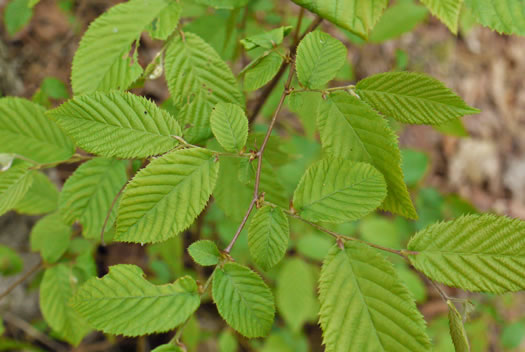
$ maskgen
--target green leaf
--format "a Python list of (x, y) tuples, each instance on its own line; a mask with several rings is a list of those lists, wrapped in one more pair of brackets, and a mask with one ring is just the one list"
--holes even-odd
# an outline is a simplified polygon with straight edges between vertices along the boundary
[(5, 6), (4, 15), (4, 21), (7, 31), (10, 36), (14, 36), (18, 32), (24, 28), (31, 19), (33, 15), (33, 11), (29, 5), (31, 0), (12, 0)]
[(274, 300), (271, 291), (260, 276), (246, 267), (236, 263), (227, 263), (222, 267), (216, 269), (213, 279), (212, 292), (213, 299), (217, 306), (219, 313), (230, 326), (243, 335), (249, 338), (265, 336), (268, 334), (273, 324), (275, 311)]
[(318, 303), (315, 294), (315, 280), (313, 276), (312, 270), (307, 263), (298, 258), (293, 258), (287, 260), (282, 267), (277, 278), (276, 300), (279, 311), (281, 315), (287, 324), (296, 333), (300, 331), (304, 323), (317, 316)]
[(71, 226), (66, 225), (63, 221), (59, 213), (53, 213), (39, 220), (32, 229), (30, 238), (31, 248), (34, 251), (40, 251), (42, 257), (46, 262), (53, 263), (59, 260), (68, 248), (72, 232)]
[(210, 266), (218, 264), (221, 258), (219, 250), (214, 242), (209, 240), (200, 240), (191, 244), (188, 248), (188, 252), (194, 261), (200, 265), (205, 266)]
[(40, 163), (50, 163), (69, 159), (74, 154), (74, 146), (71, 141), (57, 125), (46, 117), (44, 113), (45, 109), (39, 105), (24, 99), (11, 97), (0, 98), (0, 141), (0, 153), (13, 153), (21, 155)]
[(219, 170), (219, 164), (214, 153), (208, 150), (199, 148), (193, 148), (171, 152), (159, 158), (155, 159), (146, 167), (138, 172), (131, 182), (126, 187), (118, 210), (117, 231), (115, 240), (126, 242), (149, 243), (167, 240), (189, 227), (204, 208), (214, 188)]
[(297, 48), (296, 65), (297, 75), (300, 82), (305, 86), (309, 88), (321, 88), (328, 82), (334, 78), (346, 61), (347, 53), (347, 49), (340, 41), (325, 33), (320, 31), (316, 31), (306, 35), (304, 39), (300, 42)]
[(76, 285), (78, 280), (73, 273), (72, 269), (66, 264), (60, 264), (46, 269), (40, 287), (40, 308), (43, 316), (46, 321), (51, 327), (55, 331), (65, 340), (75, 346), (79, 344), (85, 335), (90, 332), (90, 328), (85, 321), (72, 308), (69, 304), (70, 300), (77, 288)]
[(369, 40), (370, 42), (379, 43), (398, 37), (407, 32), (409, 32), (413, 29), (427, 17), (428, 12), (425, 7), (415, 4), (411, 1), (405, 1), (403, 2), (399, 2), (388, 8), (384, 13), (380, 20), (374, 28), (370, 35)]
[(499, 33), (510, 34), (515, 34), (525, 36), (525, 7), (522, 0), (465, 0), (465, 4), (470, 10), (478, 22), (487, 27), (491, 28)]
[(402, 161), (402, 167), (404, 174), (404, 180), (407, 185), (411, 186), (415, 186), (422, 180), (426, 173), (428, 168), (429, 163), (429, 159), (427, 155), (423, 152), (417, 150), (411, 149), (401, 149)]
[(257, 58), (244, 68), (241, 74), (244, 78), (243, 83), (243, 89), (246, 91), (254, 91), (265, 85), (273, 79), (280, 69), (283, 61), (282, 56), (277, 53), (272, 51)]
[(218, 103), (213, 109), (210, 119), (211, 129), (217, 140), (226, 151), (233, 152), (238, 152), (245, 146), (248, 135), (248, 121), (242, 108), (238, 105), (226, 103)]
[(16, 251), (6, 246), (0, 244), (0, 274), (3, 276), (8, 276), (13, 275), (19, 273), (22, 269), (24, 265), (22, 259)]
[(232, 9), (245, 6), (249, 1), (250, 0), (195, 0), (195, 2), (199, 3), (204, 5), (211, 6), (218, 9)]
[(345, 243), (344, 249), (334, 246), (323, 264), (319, 285), (319, 296), (321, 304), (320, 315), (320, 322), (323, 332), (323, 341), (327, 352), (338, 351), (362, 351), (364, 345), (370, 351), (430, 351), (430, 342), (425, 332), (425, 323), (405, 285), (400, 280), (391, 264), (376, 251), (363, 244), (349, 241)]
[(469, 133), (465, 127), (461, 119), (457, 118), (459, 119), (453, 119), (448, 121), (443, 124), (437, 125), (432, 126), (434, 129), (444, 134), (452, 136), (461, 137), (468, 137)]
[(254, 216), (251, 220), (248, 235), (248, 242), (251, 255), (255, 263), (265, 271), (267, 271), (277, 264), (284, 256), (288, 247), (289, 233), (289, 228), (288, 219), (283, 210), (277, 207), (268, 206), (264, 206), (257, 210)]
[(15, 209), (18, 213), (33, 215), (50, 213), (56, 210), (58, 206), (58, 191), (56, 185), (52, 182), (51, 182), (47, 176), (40, 172), (33, 172), (33, 182), (29, 189), (23, 198), (16, 204)]
[[(289, 206), (289, 199), (287, 193), (279, 179), (278, 175), (266, 156), (266, 153), (263, 158), (260, 180), (260, 190), (265, 193), (265, 199), (284, 208)], [(242, 158), (240, 162), (239, 180), (253, 190), (255, 185), (257, 165), (257, 161), (251, 161), (247, 158)]]
[(185, 276), (170, 284), (156, 286), (145, 280), (143, 270), (134, 265), (121, 264), (110, 267), (109, 273), (101, 279), (93, 278), (82, 285), (71, 300), (72, 307), (94, 327), (107, 333), (128, 336), (135, 336), (168, 331), (183, 323), (200, 306), (200, 298), (196, 282), (190, 276)]
[(315, 13), (333, 23), (365, 39), (367, 38), (369, 32), (377, 22), (381, 16), (388, 3), (388, 0), (373, 0), (375, 1), (364, 0), (292, 0), (297, 4)]
[(76, 97), (48, 113), (78, 144), (82, 148), (88, 152), (108, 157), (131, 158), (141, 158), (164, 153), (174, 148), (179, 143), (172, 137), (182, 135), (179, 124), (169, 113), (161, 109), (148, 99), (124, 92), (113, 91), (108, 93), (97, 92), (89, 95), (84, 95)]
[(183, 37), (179, 36), (171, 38), (166, 50), (165, 63), (166, 78), (171, 96), (176, 98), (176, 104), (183, 109), (178, 117), (183, 125), (189, 124), (193, 126), (185, 135), (186, 140), (193, 142), (198, 142), (211, 137), (210, 123), (209, 119), (212, 107), (221, 102), (238, 104), (244, 107), (244, 99), (237, 85), (236, 79), (230, 69), (213, 48), (196, 34), (185, 32)]
[(283, 41), (284, 37), (288, 35), (291, 31), (293, 27), (291, 26), (283, 26), (266, 32), (250, 36), (239, 41), (244, 46), (245, 50), (249, 51), (256, 48), (261, 48), (269, 50), (274, 48), (280, 45)]
[(425, 124), (438, 125), (459, 117), (466, 115), (479, 113), (480, 111), (467, 105), (463, 100), (439, 81), (427, 75), (410, 72), (392, 72), (373, 75), (357, 83), (356, 92), (363, 100), (380, 112), (401, 122), (415, 124)]
[(218, 342), (219, 352), (237, 352), (238, 350), (238, 343), (236, 339), (231, 330), (227, 329), (229, 330), (225, 330), (219, 335)]
[(173, 344), (165, 344), (161, 345), (152, 350), (151, 352), (183, 352), (183, 350), (179, 347)]
[(403, 181), (403, 173), (401, 167), (401, 159), (397, 137), (388, 125), (387, 121), (377, 114), (366, 104), (354, 97), (344, 92), (337, 92), (329, 95), (327, 99), (322, 101), (319, 108), (318, 123), (323, 149), (330, 154), (337, 157), (370, 163), (382, 173), (387, 185), (388, 193), (381, 207), (386, 210), (416, 220), (417, 215), (409, 195), (407, 187)]
[(463, 0), (421, 0), (430, 10), (432, 14), (441, 20), (450, 30), (453, 34), (457, 34), (458, 26), (459, 15)]
[(482, 215), (467, 215), (451, 221), (434, 224), (419, 232), (411, 239), (408, 245), (408, 251), (417, 252), (408, 256), (413, 266), (433, 280), (469, 291), (499, 293), (522, 291), (525, 287), (525, 280), (522, 274), (525, 270), (525, 221), (489, 214)]
[(383, 176), (375, 168), (368, 164), (336, 158), (326, 158), (312, 165), (303, 176), (294, 194), (293, 205), (298, 214), (305, 219), (312, 221), (322, 221), (338, 223), (359, 219), (377, 208), (383, 201), (386, 195), (386, 186)]
[(470, 347), (467, 335), (465, 328), (463, 324), (463, 319), (461, 315), (457, 310), (453, 302), (447, 299), (447, 304), (449, 309), (448, 314), (450, 333), (453, 342), (455, 347), (455, 352), (470, 352)]
[[(64, 220), (68, 224), (72, 224), (76, 219), (83, 225), (83, 235), (88, 238), (96, 239), (100, 238), (103, 224), (113, 201), (127, 180), (126, 167), (126, 162), (119, 160), (100, 158), (96, 158), (82, 164), (66, 181), (59, 197), (59, 210)], [(116, 211), (116, 207), (112, 208), (107, 226), (107, 230), (111, 227), (115, 219)]]
[(6, 171), (0, 172), (0, 216), (17, 206), (15, 205), (22, 200), (29, 189), (33, 181), (33, 176), (34, 172), (29, 170), (29, 163), (23, 162), (15, 161), (11, 167)]
[(171, 1), (165, 0), (130, 0), (130, 1), (116, 5), (92, 22), (82, 38), (73, 60), (71, 78), (74, 95), (88, 94), (97, 91), (108, 91), (115, 88), (121, 90), (127, 89), (143, 72), (135, 57), (130, 58), (129, 55), (133, 42), (138, 41), (143, 30), (170, 5)]
[(148, 27), (148, 31), (152, 38), (162, 40), (166, 40), (175, 29), (179, 22), (180, 16), (182, 11), (182, 7), (180, 3), (175, 1), (171, 1), (171, 2), (153, 21)]

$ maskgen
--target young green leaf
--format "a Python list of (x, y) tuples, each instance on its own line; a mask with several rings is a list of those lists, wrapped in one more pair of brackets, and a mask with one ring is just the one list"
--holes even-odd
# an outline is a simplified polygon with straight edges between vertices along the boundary
[(285, 261), (281, 269), (277, 278), (276, 299), (278, 309), (281, 315), (291, 329), (296, 333), (300, 331), (304, 323), (317, 316), (318, 310), (318, 303), (315, 294), (315, 280), (313, 276), (312, 268), (304, 261), (298, 258), (293, 258)]
[(297, 48), (296, 64), (297, 76), (300, 82), (305, 86), (309, 88), (322, 88), (326, 83), (334, 78), (346, 61), (347, 49), (340, 41), (321, 31), (316, 31), (306, 35), (304, 39), (299, 44)]
[(320, 322), (323, 332), (323, 341), (327, 352), (338, 351), (362, 351), (364, 345), (371, 351), (396, 351), (400, 349), (407, 351), (430, 351), (430, 342), (425, 330), (425, 323), (405, 285), (399, 279), (392, 265), (376, 251), (361, 243), (347, 241), (342, 249), (335, 245), (323, 263), (319, 282)]
[(404, 1), (402, 2), (398, 2), (386, 10), (381, 18), (370, 34), (369, 40), (370, 42), (379, 43), (398, 37), (405, 33), (410, 31), (420, 23), (427, 17), (428, 11), (424, 6), (418, 5), (410, 1)]
[(179, 347), (173, 344), (165, 344), (161, 345), (152, 350), (151, 352), (183, 352), (183, 350)]
[(293, 27), (289, 26), (283, 26), (266, 32), (250, 36), (239, 41), (244, 46), (245, 50), (249, 51), (258, 47), (269, 50), (274, 48), (278, 46), (282, 43), (285, 36), (291, 32)]
[(172, 137), (182, 135), (179, 123), (167, 112), (159, 108), (152, 102), (145, 98), (123, 92), (113, 91), (108, 93), (97, 92), (89, 95), (84, 95), (76, 97), (48, 113), (78, 144), (82, 148), (88, 152), (108, 157), (131, 158), (141, 158), (164, 153), (174, 148), (179, 143)]
[(457, 34), (459, 15), (463, 0), (421, 0), (430, 10), (432, 13), (434, 15), (442, 21), (450, 30), (453, 34)]
[(56, 124), (45, 116), (45, 109), (39, 105), (24, 99), (18, 98), (8, 97), (0, 99), (0, 141), (0, 153), (13, 153), (25, 156), (39, 163), (50, 163), (69, 159), (74, 154), (74, 146), (72, 142)]
[(80, 41), (79, 47), (75, 54), (73, 61), (71, 78), (74, 95), (88, 94), (97, 91), (108, 91), (115, 88), (121, 90), (127, 89), (143, 72), (135, 57), (130, 58), (129, 53), (133, 43), (139, 39), (141, 32), (172, 3), (167, 0), (131, 0), (113, 7), (92, 22)]
[(228, 66), (211, 46), (195, 34), (187, 32), (182, 36), (173, 37), (167, 45), (165, 63), (166, 78), (171, 95), (177, 99), (176, 104), (183, 108), (178, 117), (182, 124), (192, 126), (185, 135), (186, 141), (197, 142), (210, 138), (211, 134), (209, 117), (213, 106), (220, 102), (232, 103), (244, 106), (244, 99), (238, 87), (235, 77)]
[(487, 27), (491, 28), (499, 33), (510, 34), (515, 34), (525, 36), (525, 7), (522, 0), (465, 0), (465, 4), (470, 10), (478, 22)]
[(33, 215), (44, 214), (52, 212), (58, 208), (58, 197), (59, 193), (55, 184), (49, 180), (47, 176), (40, 172), (33, 172), (33, 183), (23, 198), (16, 204), (15, 209), (18, 213)]
[(22, 269), (24, 265), (23, 261), (16, 251), (6, 246), (0, 244), (0, 275), (5, 276), (13, 275), (19, 273)]
[(268, 334), (273, 324), (275, 311), (274, 300), (271, 291), (260, 276), (246, 267), (236, 263), (227, 263), (221, 268), (217, 268), (213, 278), (212, 293), (213, 299), (216, 304), (220, 314), (230, 326), (243, 335), (250, 338), (265, 336)]
[(148, 31), (152, 38), (162, 40), (166, 40), (169, 36), (176, 28), (179, 21), (182, 10), (182, 7), (180, 3), (176, 1), (172, 1), (153, 21), (148, 27)]
[(6, 29), (9, 35), (12, 36), (24, 28), (31, 19), (33, 14), (30, 4), (31, 0), (11, 0), (6, 4), (4, 11), (3, 18)]
[(347, 0), (343, 1), (333, 0), (292, 0), (297, 4), (315, 13), (333, 23), (365, 39), (367, 38), (369, 32), (377, 22), (381, 16), (383, 11), (388, 5), (388, 0), (376, 0), (372, 1), (354, 0)]
[(525, 279), (522, 274), (525, 270), (525, 221), (489, 214), (483, 215), (467, 215), (451, 221), (434, 224), (419, 232), (411, 239), (408, 245), (408, 250), (415, 252), (408, 257), (413, 266), (433, 280), (469, 291), (488, 292), (499, 294), (518, 291), (525, 289)]
[(401, 122), (415, 124), (427, 124), (434, 125), (441, 124), (453, 119), (466, 115), (479, 113), (479, 110), (468, 106), (464, 101), (441, 82), (427, 75), (410, 72), (388, 72), (374, 75), (358, 82), (356, 92), (363, 100), (380, 112)]
[(190, 226), (195, 219), (204, 208), (214, 188), (219, 170), (219, 165), (214, 153), (208, 150), (199, 148), (193, 148), (171, 152), (159, 158), (155, 159), (146, 167), (138, 172), (134, 178), (126, 187), (118, 209), (117, 232), (115, 239), (124, 242), (147, 243), (164, 241), (176, 235)]
[(210, 119), (211, 129), (217, 140), (226, 151), (233, 152), (238, 152), (245, 146), (248, 135), (248, 121), (242, 108), (238, 105), (227, 103), (219, 103), (213, 108)]
[(463, 320), (461, 314), (457, 310), (453, 302), (447, 299), (447, 304), (449, 309), (448, 314), (450, 333), (456, 352), (470, 352), (470, 347), (467, 334), (464, 327)]
[(40, 287), (40, 309), (45, 320), (53, 330), (58, 333), (60, 337), (75, 346), (79, 344), (84, 337), (91, 330), (85, 321), (73, 309), (68, 303), (77, 288), (78, 279), (74, 274), (71, 267), (62, 263), (46, 269)]
[(243, 75), (243, 89), (246, 91), (253, 91), (258, 89), (272, 80), (278, 72), (280, 70), (283, 60), (282, 56), (277, 53), (272, 51), (257, 58), (244, 68), (240, 74)]
[(288, 219), (283, 210), (277, 207), (265, 206), (257, 210), (257, 211), (251, 220), (248, 235), (248, 242), (250, 253), (255, 263), (265, 271), (267, 271), (277, 264), (284, 256), (288, 247), (289, 233), (289, 228)]
[(378, 207), (383, 201), (386, 195), (386, 185), (383, 175), (369, 164), (336, 158), (326, 158), (314, 164), (306, 171), (294, 193), (293, 202), (294, 207), (299, 215), (310, 221), (322, 221), (338, 223), (359, 219)]
[(401, 158), (397, 138), (385, 120), (366, 104), (354, 97), (344, 92), (336, 92), (329, 95), (320, 105), (317, 119), (323, 150), (336, 157), (370, 163), (382, 173), (387, 185), (388, 193), (381, 207), (385, 210), (413, 219), (417, 219), (417, 214), (412, 203), (407, 187), (403, 181), (403, 173), (401, 167)]
[[(100, 236), (103, 224), (112, 204), (114, 199), (127, 180), (126, 167), (126, 162), (120, 160), (100, 158), (96, 158), (82, 164), (66, 181), (59, 197), (59, 210), (64, 220), (68, 224), (72, 224), (76, 219), (83, 225), (83, 235), (88, 238), (98, 239)], [(116, 207), (112, 208), (107, 226), (107, 230), (111, 227), (115, 219), (116, 211)]]
[(219, 352), (237, 352), (239, 348), (238, 343), (231, 329), (224, 329), (219, 336), (218, 341)]
[(156, 286), (145, 280), (143, 270), (134, 265), (121, 264), (110, 267), (109, 273), (101, 279), (97, 278), (92, 278), (81, 286), (72, 298), (71, 303), (74, 309), (94, 327), (107, 333), (128, 336), (136, 336), (167, 331), (172, 329), (184, 322), (200, 305), (200, 299), (196, 282), (190, 276), (185, 276), (170, 284)]
[(72, 233), (71, 227), (64, 223), (59, 213), (53, 213), (39, 220), (32, 229), (30, 238), (31, 248), (34, 251), (40, 251), (43, 259), (49, 263), (54, 263), (65, 253), (68, 247)]
[(6, 171), (0, 172), (0, 215), (2, 215), (16, 206), (25, 196), (32, 184), (34, 172), (29, 169), (29, 164), (25, 162), (15, 161), (11, 167)]
[(218, 264), (221, 258), (219, 250), (214, 242), (209, 240), (200, 240), (191, 244), (188, 248), (188, 252), (195, 262), (203, 266), (210, 266)]

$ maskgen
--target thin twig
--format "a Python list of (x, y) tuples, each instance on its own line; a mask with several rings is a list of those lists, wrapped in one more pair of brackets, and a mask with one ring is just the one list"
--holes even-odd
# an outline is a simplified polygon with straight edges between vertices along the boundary
[(117, 194), (114, 198), (106, 215), (101, 231), (101, 245), (104, 246), (106, 245), (104, 239), (104, 234), (110, 217), (113, 209), (119, 197), (120, 197), (124, 190), (128, 182), (126, 182), (121, 188)]
[[(407, 251), (398, 250), (378, 245), (356, 238), (344, 235), (333, 231), (323, 227), (315, 223), (311, 222), (292, 212), (285, 209), (286, 214), (303, 222), (304, 222), (313, 227), (332, 236), (337, 240), (356, 241), (367, 245), (374, 248), (384, 251), (398, 255), (404, 258), (406, 258)], [(408, 252), (408, 254), (417, 254), (414, 252)]]
[(30, 324), (24, 320), (8, 312), (4, 316), (5, 321), (9, 324), (15, 327), (24, 332), (33, 339), (37, 340), (48, 347), (53, 351), (60, 352), (64, 352), (68, 350), (66, 347), (55, 341), (35, 328)]
[[(249, 122), (252, 123), (256, 118), (262, 108), (266, 102), (271, 93), (276, 86), (280, 80), (286, 69), (289, 63), (285, 61), (281, 66), (278, 72), (269, 84), (265, 88), (257, 100), (256, 104), (249, 117)], [(322, 18), (318, 16), (311, 24), (301, 36), (296, 42), (295, 40), (290, 50), (290, 56), (294, 58), (297, 46), (302, 39), (310, 32), (316, 29), (322, 21)]]
[(299, 37), (300, 29), (302, 24), (302, 20), (304, 15), (304, 7), (300, 7), (300, 11), (298, 17), (298, 19), (296, 25), (296, 29), (294, 35), (293, 42), (295, 46), (299, 41)]
[(38, 271), (44, 267), (42, 260), (41, 260), (27, 272), (17, 280), (1, 294), (0, 295), (0, 300), (1, 300), (11, 293), (15, 288), (21, 284), (33, 274)]

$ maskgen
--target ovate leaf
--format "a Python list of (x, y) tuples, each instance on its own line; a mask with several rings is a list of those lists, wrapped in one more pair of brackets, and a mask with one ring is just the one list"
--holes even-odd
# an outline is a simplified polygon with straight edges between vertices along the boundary
[(306, 35), (304, 39), (299, 44), (297, 49), (296, 64), (297, 75), (300, 82), (305, 86), (309, 88), (322, 88), (326, 83), (334, 78), (346, 61), (347, 52), (346, 48), (341, 42), (327, 34), (320, 31), (316, 31)]
[(152, 350), (151, 352), (183, 352), (183, 350), (179, 347), (173, 344), (165, 344), (161, 345)]
[(294, 194), (293, 201), (294, 208), (301, 217), (311, 221), (324, 221), (338, 223), (359, 219), (378, 207), (383, 201), (386, 195), (386, 185), (382, 174), (369, 164), (336, 158), (326, 158), (312, 165), (303, 176)]
[(135, 336), (167, 331), (183, 323), (200, 305), (200, 299), (196, 282), (187, 275), (170, 284), (156, 286), (145, 280), (143, 272), (138, 266), (122, 264), (110, 267), (109, 273), (101, 279), (97, 278), (92, 278), (82, 285), (71, 300), (73, 308), (95, 328), (111, 334), (120, 334), (126, 336)]
[(0, 172), (0, 215), (2, 215), (13, 208), (22, 200), (29, 189), (33, 181), (33, 171), (29, 170), (29, 163), (23, 162), (15, 161), (11, 167), (6, 171)]
[(82, 148), (89, 152), (103, 156), (125, 158), (142, 158), (163, 153), (175, 147), (179, 143), (172, 137), (182, 135), (179, 123), (167, 112), (159, 108), (152, 102), (144, 98), (128, 93), (114, 91), (107, 93), (98, 92), (93, 94), (76, 97), (48, 113), (78, 144)]
[(318, 303), (315, 294), (315, 281), (312, 270), (306, 262), (298, 258), (293, 258), (286, 261), (280, 270), (277, 280), (276, 300), (278, 309), (282, 317), (294, 332), (299, 332), (305, 322), (317, 316)]
[(242, 108), (238, 105), (226, 103), (218, 103), (213, 109), (210, 119), (211, 128), (217, 140), (226, 151), (234, 152), (238, 152), (245, 146), (248, 135), (248, 121)]
[(78, 345), (86, 334), (91, 330), (85, 321), (73, 309), (69, 304), (70, 300), (77, 288), (78, 279), (74, 274), (73, 269), (66, 264), (59, 264), (49, 268), (45, 272), (40, 287), (40, 307), (43, 317), (53, 330), (57, 332), (61, 338), (74, 345)]
[(478, 22), (487, 27), (491, 28), (499, 33), (525, 35), (525, 7), (522, 0), (465, 0), (465, 4), (470, 10)]
[(244, 47), (248, 51), (254, 49), (258, 47), (265, 49), (272, 49), (280, 45), (283, 41), (284, 37), (290, 33), (293, 27), (290, 26), (283, 26), (266, 32), (250, 36), (243, 39), (239, 41)]
[(190, 226), (205, 206), (214, 188), (219, 170), (219, 165), (214, 153), (208, 150), (199, 148), (191, 148), (172, 152), (154, 160), (146, 167), (138, 172), (132, 181), (126, 187), (118, 211), (117, 229), (116, 240), (125, 242), (148, 243), (163, 241), (176, 235)]
[(450, 286), (458, 287), (468, 291), (501, 293), (519, 291), (525, 289), (525, 279), (522, 274), (525, 270), (525, 221), (489, 214), (482, 215), (467, 215), (451, 221), (434, 224), (419, 232), (411, 239), (408, 245), (408, 250), (412, 251), (408, 257), (414, 267), (432, 279)]
[(250, 338), (266, 336), (272, 327), (275, 313), (274, 299), (271, 291), (261, 278), (260, 276), (246, 267), (236, 263), (227, 263), (221, 268), (217, 268), (213, 277), (212, 296), (220, 314), (230, 326), (243, 335)]
[(193, 113), (181, 111), (181, 121), (184, 125), (189, 124), (193, 126), (184, 137), (191, 142), (198, 142), (211, 136), (211, 131), (209, 127), (209, 119), (211, 108), (220, 102), (233, 103), (244, 106), (244, 99), (237, 85), (236, 79), (228, 66), (211, 46), (195, 34), (187, 32), (182, 36), (172, 37), (166, 50), (165, 63), (166, 78), (169, 90), (177, 105), (193, 111)]
[(459, 15), (463, 0), (421, 0), (430, 10), (432, 13), (434, 15), (442, 21), (450, 30), (453, 34), (457, 34), (458, 24)]
[(171, 1), (165, 0), (131, 0), (113, 7), (92, 22), (82, 38), (73, 60), (71, 81), (74, 95), (88, 94), (97, 91), (108, 91), (115, 88), (125, 90), (141, 75), (142, 69), (135, 58), (129, 56), (133, 42), (138, 40), (142, 31), (170, 5)]
[(175, 1), (171, 1), (171, 2), (153, 21), (149, 26), (148, 30), (151, 36), (155, 39), (166, 40), (169, 36), (176, 28), (180, 18), (182, 7), (180, 3)]
[(22, 269), (24, 265), (23, 261), (16, 251), (6, 246), (0, 244), (0, 275), (5, 276), (13, 275), (19, 273)]
[(33, 183), (25, 195), (16, 205), (15, 209), (18, 213), (34, 215), (53, 212), (58, 207), (58, 191), (56, 185), (52, 182), (51, 182), (47, 176), (40, 172), (33, 172)]
[(43, 259), (47, 262), (52, 263), (57, 261), (64, 254), (68, 247), (72, 233), (71, 226), (64, 223), (59, 213), (55, 213), (46, 216), (38, 221), (32, 229), (30, 239), (32, 251), (40, 251)]
[(272, 51), (257, 58), (244, 68), (241, 73), (244, 77), (243, 84), (244, 91), (253, 91), (258, 89), (272, 80), (278, 72), (280, 70), (283, 60), (282, 56), (277, 53)]
[(188, 252), (195, 262), (203, 266), (209, 266), (218, 264), (221, 257), (219, 250), (214, 242), (209, 240), (201, 240), (193, 243), (188, 247)]
[(338, 351), (345, 352), (362, 351), (364, 345), (370, 351), (430, 351), (430, 342), (425, 332), (425, 323), (406, 287), (397, 276), (393, 266), (378, 253), (364, 244), (349, 241), (341, 248), (334, 246), (323, 264), (319, 282), (320, 322), (323, 332), (323, 341), (327, 352)]
[(0, 153), (13, 153), (21, 155), (40, 163), (50, 163), (69, 159), (73, 155), (74, 147), (71, 141), (57, 125), (46, 117), (44, 113), (45, 109), (39, 105), (24, 99), (8, 97), (0, 99), (0, 141)]
[(391, 72), (374, 75), (358, 82), (356, 93), (366, 102), (380, 112), (401, 122), (415, 124), (426, 124), (437, 125), (462, 116), (479, 113), (477, 109), (470, 107), (458, 96), (439, 81), (429, 76), (423, 74), (410, 72)]
[(389, 1), (387, 0), (375, 0), (371, 1), (367, 0), (292, 0), (297, 4), (315, 13), (333, 23), (358, 35), (363, 38), (367, 38), (369, 32), (380, 18)]
[(267, 272), (284, 257), (288, 246), (289, 234), (289, 228), (288, 219), (283, 210), (277, 207), (265, 206), (257, 210), (257, 211), (251, 220), (248, 235), (248, 242), (251, 256), (257, 265)]
[(418, 5), (410, 1), (397, 2), (397, 3), (386, 10), (380, 20), (374, 28), (370, 35), (369, 41), (378, 43), (398, 37), (405, 33), (410, 31), (420, 23), (427, 17), (428, 11), (424, 6)]
[[(59, 197), (59, 210), (66, 223), (71, 224), (77, 220), (82, 224), (84, 236), (88, 238), (99, 238), (101, 233), (102, 227), (106, 217), (115, 198), (127, 180), (126, 167), (126, 162), (120, 160), (100, 158), (96, 158), (82, 164), (66, 181)], [(113, 207), (108, 220), (107, 229), (111, 227), (115, 219), (116, 211), (116, 207)]]
[(470, 347), (467, 334), (463, 323), (463, 319), (461, 315), (457, 310), (453, 302), (447, 299), (447, 303), (449, 310), (448, 314), (450, 333), (456, 352), (470, 352)]
[(401, 167), (401, 159), (397, 137), (388, 125), (387, 121), (380, 116), (367, 105), (358, 99), (344, 92), (337, 92), (330, 95), (321, 102), (317, 120), (323, 149), (331, 155), (342, 158), (370, 163), (384, 175), (387, 186), (388, 193), (381, 207), (386, 210), (413, 219), (417, 218), (417, 214), (412, 203), (407, 188), (403, 180), (403, 173)]

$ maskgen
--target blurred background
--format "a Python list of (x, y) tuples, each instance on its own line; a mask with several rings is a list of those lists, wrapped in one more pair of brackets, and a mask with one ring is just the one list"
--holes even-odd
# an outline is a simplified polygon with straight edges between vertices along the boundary
[[(348, 61), (337, 77), (337, 85), (350, 84), (371, 74), (394, 70), (426, 72), (444, 82), (472, 106), (483, 110), (480, 114), (463, 118), (462, 123), (456, 122), (434, 128), (425, 126), (407, 126), (390, 121), (401, 139), (405, 180), (410, 187), (419, 216), (415, 222), (385, 214), (373, 214), (360, 221), (331, 227), (340, 232), (393, 248), (402, 248), (414, 232), (438, 220), (451, 219), (465, 213), (492, 212), (525, 219), (525, 38), (499, 35), (476, 24), (468, 11), (462, 10), (459, 33), (456, 37), (415, 0), (394, 0), (367, 42), (324, 22), (321, 28), (345, 43), (349, 50)], [(119, 0), (42, 0), (31, 9), (31, 0), (0, 0), (3, 22), (0, 28), (0, 94), (26, 97), (47, 107), (54, 107), (70, 97), (69, 78), (72, 58), (82, 34), (92, 20)], [(264, 277), (274, 285), (279, 316), (272, 334), (265, 340), (249, 341), (227, 329), (211, 303), (203, 304), (184, 332), (183, 339), (190, 351), (321, 351), (321, 332), (317, 325), (315, 286), (320, 264), (333, 240), (298, 222), (291, 222), (291, 256)], [(166, 283), (185, 273), (204, 279), (210, 272), (194, 266), (184, 249), (199, 237), (229, 241), (239, 222), (235, 205), (227, 214), (213, 201), (192, 230), (163, 244), (144, 247), (127, 244), (112, 244), (103, 248), (78, 237), (71, 246), (92, 246), (99, 274), (105, 273), (109, 265), (126, 262), (141, 265), (155, 283)], [(166, 334), (137, 339), (105, 338), (96, 333), (89, 335), (79, 347), (71, 348), (57, 341), (41, 317), (38, 306), (38, 273), (0, 302), (1, 331), (0, 351), (44, 350), (77, 351), (146, 351), (169, 338)], [(258, 53), (241, 54), (237, 40), (261, 30), (296, 23), (299, 8), (289, 0), (253, 0), (248, 14), (238, 11), (216, 10), (184, 0), (183, 29), (197, 33), (212, 45), (232, 66), (236, 75)], [(471, 300), (465, 306), (469, 317), (466, 325), (473, 351), (525, 351), (525, 295), (521, 293), (498, 296), (468, 293), (443, 287), (448, 296)], [(289, 101), (287, 109), (279, 120), (278, 133), (286, 139), (279, 148), (294, 156), (282, 162), (277, 171), (287, 195), (291, 195), (305, 168), (321, 154), (315, 130), (315, 108), (318, 95)], [(39, 217), (12, 213), (0, 217), (0, 293), (40, 260), (39, 256), (29, 250), (30, 229)], [(454, 351), (448, 331), (447, 306), (435, 289), (402, 261), (392, 257), (398, 272), (413, 294), (426, 320), (436, 351)], [(133, 92), (147, 96), (175, 113), (162, 76), (135, 88)], [(143, 34), (139, 51), (140, 62), (144, 66), (152, 60), (163, 44)], [(255, 131), (265, 132), (264, 121), (273, 111), (279, 95), (278, 90), (264, 107), (254, 127)], [(47, 171), (59, 188), (77, 165), (66, 165)], [(240, 262), (248, 261), (245, 233), (231, 254)], [(299, 299), (288, 294), (291, 286), (304, 292)], [(309, 14), (303, 26), (314, 18)]]

